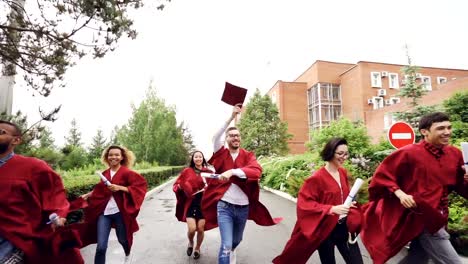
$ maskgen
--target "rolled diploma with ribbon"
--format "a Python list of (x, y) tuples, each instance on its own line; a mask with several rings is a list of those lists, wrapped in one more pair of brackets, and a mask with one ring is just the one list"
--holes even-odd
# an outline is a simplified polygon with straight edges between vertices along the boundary
[(100, 172), (96, 172), (100, 177), (102, 181), (103, 181), (106, 186), (112, 185), (111, 184), (107, 178), (101, 173)]
[[(364, 182), (362, 179), (358, 178), (357, 178), (350, 191), (348, 196), (343, 204), (343, 205), (348, 206), (348, 207), (352, 205), (353, 200), (358, 192), (360, 188)], [(344, 215), (340, 215), (339, 219), (341, 219), (347, 216), (347, 214), (342, 214)]]
[[(209, 178), (220, 179), (218, 178), (222, 175), (220, 174), (218, 174), (202, 172), (201, 171), (200, 176), (201, 176), (205, 178)], [(246, 176), (242, 176), (232, 175), (241, 179), (246, 179)]]
[(468, 142), (461, 142), (461, 146), (462, 150), (464, 163), (465, 167), (465, 174), (468, 174)]
[(216, 174), (212, 173), (201, 172), (200, 175), (201, 176), (205, 178), (211, 178), (218, 179), (220, 176), (220, 174)]

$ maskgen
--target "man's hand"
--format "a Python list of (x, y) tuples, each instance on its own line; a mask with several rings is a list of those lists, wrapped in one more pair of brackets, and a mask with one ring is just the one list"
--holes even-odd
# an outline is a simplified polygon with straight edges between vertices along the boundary
[(241, 108), (242, 104), (236, 104), (233, 108), (233, 109), (231, 117), (233, 119), (235, 118), (237, 114), (241, 113)]
[(224, 172), (220, 175), (219, 180), (224, 181), (228, 181), (229, 179), (233, 174), (232, 175), (232, 170), (228, 170)]
[(350, 207), (343, 205), (334, 205), (336, 206), (332, 206), (331, 211), (333, 213), (337, 215), (341, 215), (346, 214), (349, 212)]
[(51, 223), (51, 226), (54, 231), (58, 228), (64, 226), (66, 222), (66, 218), (64, 218), (60, 217), (56, 222)]
[(417, 206), (415, 201), (414, 200), (412, 195), (409, 195), (405, 193), (401, 190), (398, 190), (393, 193), (400, 199), (401, 204), (406, 208), (413, 208)]

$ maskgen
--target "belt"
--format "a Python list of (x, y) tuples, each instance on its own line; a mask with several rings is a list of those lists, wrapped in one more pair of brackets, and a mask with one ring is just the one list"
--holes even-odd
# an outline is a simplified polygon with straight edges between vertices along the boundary
[(222, 202), (231, 207), (238, 208), (244, 208), (249, 206), (248, 204), (246, 205), (239, 205), (230, 203), (223, 200), (219, 200)]

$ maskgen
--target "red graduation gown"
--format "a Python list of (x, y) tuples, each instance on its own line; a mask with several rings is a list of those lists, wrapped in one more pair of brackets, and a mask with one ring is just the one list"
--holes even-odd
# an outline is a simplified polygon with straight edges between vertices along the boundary
[(66, 228), (59, 228), (54, 232), (50, 225), (45, 224), (49, 221), (48, 216), (52, 213), (56, 213), (62, 217), (66, 217), (69, 209), (69, 205), (61, 178), (42, 160), (15, 154), (7, 163), (0, 167), (0, 235), (25, 253), (25, 263), (84, 263), (79, 250), (81, 243), (77, 232)]
[(102, 173), (111, 183), (127, 187), (129, 191), (128, 193), (121, 191), (111, 192), (105, 184), (101, 180), (94, 188), (91, 195), (88, 199), (88, 206), (84, 210), (85, 219), (83, 224), (78, 225), (82, 238), (83, 246), (95, 243), (97, 243), (97, 220), (99, 216), (103, 214), (109, 200), (113, 196), (122, 215), (126, 230), (129, 247), (131, 248), (133, 241), (133, 233), (138, 231), (139, 227), (136, 218), (138, 215), (147, 190), (147, 182), (141, 175), (132, 170), (122, 165), (111, 180), (109, 168)]
[(216, 179), (208, 179), (208, 186), (204, 193), (202, 201), (202, 209), (206, 220), (205, 229), (208, 230), (217, 227), (217, 202), (221, 199), (232, 183), (237, 184), (249, 198), (249, 214), (248, 219), (252, 220), (259, 225), (266, 226), (274, 225), (280, 222), (283, 218), (277, 218), (273, 219), (267, 209), (259, 200), (259, 181), (261, 176), (262, 170), (256, 159), (254, 154), (243, 149), (239, 149), (239, 154), (234, 162), (228, 149), (223, 147), (214, 154), (208, 162), (215, 167), (217, 173), (221, 173), (231, 169), (240, 168), (246, 175), (248, 179), (240, 179), (235, 176), (231, 177), (229, 181), (224, 182)]
[[(329, 214), (331, 206), (343, 204), (350, 191), (346, 170), (342, 168), (339, 169), (341, 188), (336, 181), (323, 166), (310, 177), (306, 179), (298, 194), (297, 207), (297, 220), (290, 239), (287, 243), (282, 253), (273, 260), (273, 263), (296, 263), (294, 264), (306, 263), (313, 253), (330, 234), (337, 224), (339, 216), (334, 214)], [(357, 209), (351, 209), (348, 218), (353, 214), (361, 214)]]
[[(205, 183), (200, 175), (196, 173), (194, 169), (189, 167), (184, 169), (179, 176), (173, 185), (173, 190), (175, 193), (177, 201), (175, 214), (178, 220), (184, 222), (186, 221), (186, 215), (187, 211), (191, 204), (193, 200), (193, 194), (202, 189), (205, 188)], [(204, 168), (201, 170), (211, 173), (213, 172), (209, 170)]]
[[(375, 263), (380, 264), (385, 262), (400, 251), (406, 244), (421, 234), (425, 228), (430, 232), (435, 232), (447, 224), (447, 214), (440, 214), (441, 210), (448, 212), (448, 208), (441, 208), (441, 199), (446, 199), (449, 191), (454, 190), (465, 197), (468, 197), (467, 183), (463, 178), (464, 173), (461, 167), (463, 163), (461, 151), (451, 146), (446, 146), (442, 149), (444, 153), (439, 160), (424, 147), (424, 141), (419, 142), (421, 143), (409, 145), (396, 151), (387, 157), (380, 165), (372, 178), (369, 188), (369, 202), (364, 208), (364, 221), (361, 236), (363, 242)], [(418, 207), (410, 210), (403, 207), (398, 198), (392, 193), (399, 188), (409, 195), (413, 195)]]

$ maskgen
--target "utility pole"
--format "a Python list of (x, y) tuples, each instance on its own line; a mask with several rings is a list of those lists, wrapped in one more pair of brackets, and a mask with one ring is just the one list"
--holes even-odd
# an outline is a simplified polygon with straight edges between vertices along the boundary
[[(0, 74), (0, 113), (5, 113), (10, 116), (12, 112), (13, 94), (13, 87), (15, 83), (16, 70), (16, 66), (14, 63), (5, 60), (2, 68)], [(25, 0), (11, 0), (10, 24), (13, 27), (18, 27), (21, 21), (23, 20)], [(15, 44), (19, 44), (21, 36), (20, 33), (16, 32), (12, 30), (12, 31), (6, 33), (6, 41), (8, 45), (10, 43)], [(13, 54), (12, 57), (19, 56)]]

